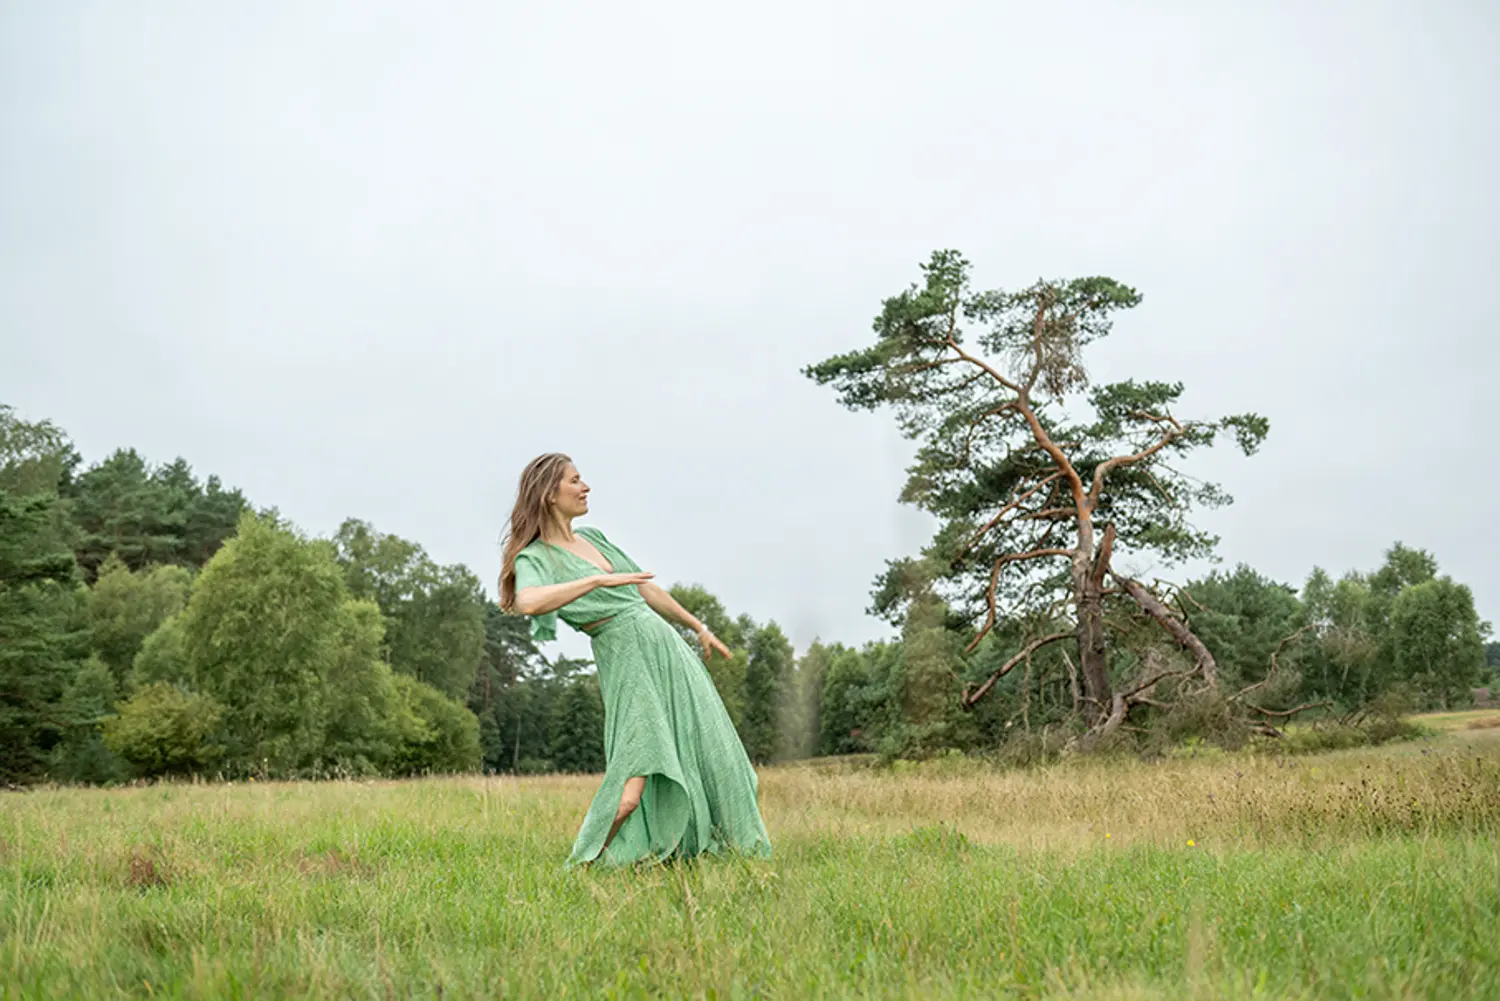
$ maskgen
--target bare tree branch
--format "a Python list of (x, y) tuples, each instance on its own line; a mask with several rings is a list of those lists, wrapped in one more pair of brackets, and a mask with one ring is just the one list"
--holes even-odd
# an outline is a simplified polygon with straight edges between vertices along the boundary
[(1050, 643), (1069, 638), (1076, 634), (1072, 631), (1065, 631), (1051, 634), (1034, 640), (1010, 658), (995, 671), (976, 689), (971, 692), (966, 689), (961, 703), (964, 708), (970, 708), (981, 698), (990, 691), (996, 683), (1022, 661), (1028, 660), (1035, 651)]
[(1310, 709), (1331, 705), (1330, 701), (1324, 700), (1319, 702), (1306, 703), (1289, 710), (1278, 711), (1268, 710), (1247, 702), (1246, 707), (1265, 716), (1277, 718), (1285, 718)]
[(1136, 698), (1138, 693), (1149, 690), (1157, 684), (1170, 678), (1177, 677), (1186, 677), (1197, 673), (1197, 669), (1189, 670), (1172, 670), (1160, 672), (1121, 694), (1128, 702), (1145, 701)]
[(1116, 537), (1116, 525), (1113, 521), (1106, 526), (1095, 560), (1095, 564), (1090, 575), (1090, 583), (1096, 589), (1102, 587), (1103, 578), (1109, 571), (1113, 548)]
[(1240, 700), (1251, 693), (1265, 686), (1275, 679), (1279, 671), (1278, 657), (1286, 645), (1295, 640), (1313, 628), (1313, 624), (1306, 624), (1280, 640), (1270, 656), (1270, 669), (1264, 678), (1230, 697), (1229, 701), (1232, 703)]
[(1213, 686), (1217, 685), (1217, 664), (1211, 652), (1189, 628), (1138, 581), (1115, 574), (1115, 578), (1138, 605), (1161, 624), (1179, 643), (1193, 653), (1206, 682)]

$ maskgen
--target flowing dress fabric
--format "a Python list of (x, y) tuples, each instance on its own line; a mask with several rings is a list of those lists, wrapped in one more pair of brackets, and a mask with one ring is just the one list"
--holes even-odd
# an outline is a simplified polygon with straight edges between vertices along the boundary
[[(598, 588), (553, 613), (532, 618), (532, 636), (539, 640), (554, 638), (557, 618), (590, 637), (604, 703), (606, 772), (575, 841), (568, 866), (598, 860), (608, 866), (729, 851), (767, 857), (772, 847), (757, 806), (758, 779), (702, 660), (675, 629), (647, 605), (636, 586)], [(537, 539), (516, 555), (516, 589), (567, 582), (603, 572), (588, 560)], [(641, 803), (621, 827), (607, 849), (600, 853), (617, 811), (627, 778), (646, 776)], [(578, 529), (618, 572), (638, 572), (639, 566), (596, 529)], [(607, 618), (607, 622), (587, 632), (581, 627)]]

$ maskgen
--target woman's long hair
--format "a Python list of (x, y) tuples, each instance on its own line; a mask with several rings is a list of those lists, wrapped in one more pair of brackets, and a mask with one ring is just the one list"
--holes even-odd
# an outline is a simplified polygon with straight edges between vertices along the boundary
[(513, 611), (516, 595), (515, 557), (523, 549), (540, 536), (543, 525), (550, 519), (547, 501), (555, 493), (571, 460), (569, 456), (559, 453), (549, 453), (537, 457), (526, 466), (521, 475), (516, 501), (509, 519), (503, 542), (502, 572), (500, 579), (500, 607), (506, 611)]

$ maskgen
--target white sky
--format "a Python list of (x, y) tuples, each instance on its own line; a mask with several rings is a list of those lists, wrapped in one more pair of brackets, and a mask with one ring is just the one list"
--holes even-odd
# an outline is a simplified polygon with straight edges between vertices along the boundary
[(849, 414), (800, 367), (866, 342), (881, 299), (906, 287), (932, 249), (961, 248), (985, 287), (1102, 273), (1137, 286), (1146, 298), (1090, 360), (1096, 377), (1184, 380), (1187, 417), (1256, 409), (1273, 423), (1264, 452), (1248, 461), (1226, 448), (1191, 468), (1226, 485), (1238, 503), (1198, 522), (1223, 536), (1221, 556), (1299, 585), (1311, 567), (1372, 569), (1395, 539), (1434, 551), (1444, 571), (1473, 586), (1483, 616), (1500, 617), (1500, 575), (1488, 508), (1499, 487), (1487, 405), (1500, 365), (1488, 299), (1500, 261), (1500, 6), (1488, 3), (1206, 3), (768, 2), (739, 8), (687, 3), (26, 3), (0, 7), (0, 400), (64, 425), (91, 462), (124, 445), (162, 462), (179, 455), (320, 535), (356, 515), (495, 579), (498, 535), (522, 465), (540, 450), (570, 451), (594, 488), (595, 523), (665, 581), (701, 581), (734, 611), (781, 622), (801, 649), (815, 635), (857, 643), (886, 633), (862, 612), (882, 561), (916, 551), (929, 526), (895, 501), (910, 450), (887, 415)]

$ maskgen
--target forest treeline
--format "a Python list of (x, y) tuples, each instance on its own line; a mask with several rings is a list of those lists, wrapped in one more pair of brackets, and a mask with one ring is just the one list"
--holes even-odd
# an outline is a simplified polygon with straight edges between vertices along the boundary
[[(589, 663), (548, 656), (531, 642), (526, 620), (501, 613), (467, 567), (438, 565), (418, 545), (351, 518), (329, 539), (306, 538), (273, 509), (260, 509), (212, 476), (201, 482), (183, 460), (157, 466), (128, 449), (86, 467), (61, 429), (0, 407), (0, 781), (14, 785), (46, 781), (99, 783), (158, 776), (395, 776), (454, 771), (596, 771), (603, 767), (603, 704)], [(898, 637), (857, 647), (817, 641), (798, 656), (777, 624), (733, 615), (702, 586), (677, 585), (673, 594), (724, 639), (735, 655), (708, 667), (751, 757), (758, 762), (847, 753), (996, 748), (1076, 719), (1080, 694), (1076, 668), (1063, 644), (1037, 650), (1023, 669), (1008, 672), (984, 701), (965, 709), (952, 691), (983, 680), (1025, 645), (1021, 623), (1002, 624), (967, 654), (953, 612), (935, 599), (909, 602)], [(1393, 695), (1412, 707), (1461, 706), (1500, 663), (1500, 644), (1480, 645), (1485, 630), (1466, 588), (1441, 574), (1432, 555), (1396, 544), (1379, 567), (1336, 577), (1316, 569), (1298, 590), (1241, 567), (1186, 584), (1177, 596), (1232, 689), (1266, 680), (1276, 653), (1283, 682), (1258, 700), (1272, 712), (1313, 701), (1344, 713)], [(1213, 708), (1197, 705), (1191, 714), (1165, 713), (1157, 728), (1165, 740), (1191, 735)], [(918, 682), (935, 672), (952, 676), (935, 699)]]

